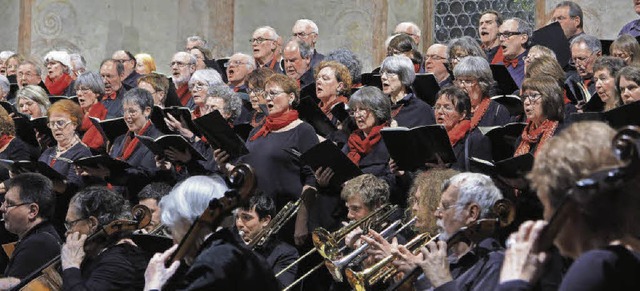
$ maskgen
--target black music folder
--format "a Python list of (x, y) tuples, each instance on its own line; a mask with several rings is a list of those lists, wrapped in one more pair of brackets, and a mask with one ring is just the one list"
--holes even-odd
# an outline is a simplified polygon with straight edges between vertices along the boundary
[(517, 122), (514, 123), (510, 123), (503, 126), (477, 127), (479, 128), (477, 129), (491, 141), (492, 149), (492, 156), (493, 160), (502, 160), (513, 156), (516, 147), (515, 143), (518, 137), (520, 137), (527, 123)]
[(605, 112), (596, 112), (574, 113), (570, 115), (569, 122), (590, 121), (603, 121), (608, 123), (612, 128), (620, 128), (629, 125), (633, 125), (640, 126), (640, 100), (632, 103), (621, 106)]
[(491, 69), (494, 80), (496, 81), (498, 86), (498, 90), (497, 95), (510, 95), (519, 90), (519, 88), (516, 83), (507, 69), (504, 65), (500, 64), (501, 65), (490, 65), (490, 69)]
[(449, 138), (445, 129), (442, 125), (427, 125), (411, 128), (402, 127), (390, 128), (391, 127), (383, 128), (380, 132), (391, 157), (396, 163), (400, 170), (404, 170), (413, 171), (419, 168), (424, 167), (425, 163), (438, 163), (438, 158), (445, 163), (454, 163), (456, 158), (450, 143)]
[(425, 102), (431, 106), (435, 105), (437, 93), (439, 92), (440, 88), (439, 84), (434, 75), (429, 73), (424, 74), (416, 74), (416, 77), (412, 85), (414, 93), (417, 97)]
[(362, 174), (362, 172), (334, 143), (329, 140), (326, 140), (314, 146), (301, 155), (300, 159), (305, 164), (311, 167), (315, 171), (322, 166), (324, 168), (329, 167), (334, 171), (334, 175), (330, 181), (331, 185), (339, 189), (343, 183)]
[(158, 130), (164, 134), (175, 134), (176, 132), (170, 129), (164, 120), (169, 114), (179, 121), (191, 131), (197, 135), (201, 135), (192, 120), (191, 111), (186, 107), (178, 106), (174, 106), (162, 108), (158, 106), (154, 106), (149, 117), (151, 121)]
[(296, 109), (299, 114), (300, 119), (310, 124), (315, 130), (318, 135), (325, 137), (336, 131), (337, 129), (336, 127), (322, 111), (319, 107), (317, 103), (310, 97), (302, 97)]
[(77, 166), (82, 167), (93, 168), (97, 168), (101, 165), (108, 169), (113, 173), (120, 173), (131, 167), (131, 165), (124, 161), (117, 159), (115, 159), (110, 156), (106, 154), (97, 155), (86, 157), (82, 157), (75, 160), (72, 162)]
[(599, 96), (598, 93), (594, 93), (587, 103), (585, 104), (584, 104), (582, 108), (583, 112), (600, 112), (604, 111), (605, 105), (605, 104)]
[(524, 105), (522, 100), (520, 96), (514, 95), (500, 95), (491, 97), (491, 99), (501, 104), (506, 107), (509, 112), (511, 116), (518, 116), (524, 114)]
[(47, 164), (41, 161), (33, 161), (23, 160), (15, 161), (4, 159), (0, 159), (0, 166), (14, 172), (28, 172), (39, 173), (43, 175), (52, 180), (65, 180), (66, 177), (52, 168)]
[(248, 153), (249, 152), (244, 143), (217, 110), (193, 120), (195, 125), (213, 148), (219, 148), (227, 152), (233, 159)]
[(534, 156), (530, 153), (505, 159), (495, 162), (488, 161), (473, 157), (469, 158), (470, 163), (480, 170), (481, 172), (493, 177), (498, 176), (506, 178), (524, 178), (528, 172), (530, 172), (533, 166), (534, 160)]
[(146, 146), (152, 152), (156, 155), (162, 157), (164, 156), (164, 151), (169, 149), (172, 147), (178, 151), (182, 152), (189, 151), (193, 159), (198, 160), (206, 160), (183, 136), (174, 134), (167, 135), (163, 135), (154, 139), (152, 137), (136, 135), (140, 142)]
[(49, 96), (49, 100), (51, 104), (61, 100), (69, 100), (74, 102), (79, 105), (79, 101), (77, 96), (66, 96), (60, 95), (62, 96)]
[(569, 62), (571, 58), (571, 53), (569, 43), (559, 23), (557, 22), (553, 22), (533, 32), (531, 40), (534, 45), (540, 45), (550, 48), (556, 55), (557, 61), (559, 62), (560, 66), (564, 68)]
[(110, 119), (100, 120), (94, 117), (88, 117), (92, 123), (98, 130), (105, 140), (107, 140), (112, 144), (117, 137), (123, 135), (129, 131), (128, 127), (123, 117), (114, 118)]

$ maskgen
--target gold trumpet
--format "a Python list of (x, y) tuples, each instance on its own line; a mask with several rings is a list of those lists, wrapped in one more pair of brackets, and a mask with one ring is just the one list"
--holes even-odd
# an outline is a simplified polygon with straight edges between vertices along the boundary
[[(397, 272), (396, 268), (391, 264), (395, 258), (395, 255), (389, 255), (372, 266), (364, 270), (357, 272), (350, 268), (346, 269), (345, 274), (349, 283), (354, 290), (359, 291), (365, 291), (367, 286), (372, 286), (378, 282), (386, 280)], [(423, 233), (416, 236), (404, 246), (413, 251), (414, 253), (422, 247), (435, 240), (438, 236), (431, 238), (428, 233)]]
[(264, 245), (272, 235), (276, 234), (291, 218), (295, 216), (301, 205), (302, 198), (301, 198), (294, 202), (291, 201), (287, 203), (269, 223), (268, 225), (254, 235), (251, 239), (248, 245), (249, 249), (255, 249), (256, 247), (260, 247)]

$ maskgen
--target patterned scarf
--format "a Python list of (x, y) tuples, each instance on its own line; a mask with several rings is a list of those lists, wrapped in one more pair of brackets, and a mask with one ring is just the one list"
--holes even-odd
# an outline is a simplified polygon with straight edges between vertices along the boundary
[(533, 156), (535, 156), (539, 150), (549, 138), (551, 138), (556, 130), (559, 123), (558, 121), (545, 120), (538, 128), (532, 129), (533, 124), (530, 120), (525, 128), (521, 136), (521, 141), (516, 150), (514, 156), (522, 155), (530, 152), (531, 145), (537, 143), (537, 146)]
[(363, 138), (364, 135), (362, 131), (358, 129), (351, 134), (348, 139), (348, 145), (349, 151), (347, 155), (349, 159), (357, 165), (358, 165), (360, 160), (362, 156), (370, 152), (374, 145), (375, 145), (380, 141), (382, 137), (379, 131), (387, 125), (382, 123), (382, 125), (374, 126), (370, 132), (367, 136)]

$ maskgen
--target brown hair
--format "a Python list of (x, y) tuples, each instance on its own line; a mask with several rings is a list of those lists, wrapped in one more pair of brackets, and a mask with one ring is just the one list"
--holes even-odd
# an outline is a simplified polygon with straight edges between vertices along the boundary
[(525, 74), (525, 78), (529, 78), (539, 76), (548, 76), (553, 78), (557, 80), (559, 84), (563, 84), (566, 79), (565, 73), (560, 65), (556, 59), (551, 56), (543, 55), (539, 57), (534, 59), (527, 67)]
[(610, 53), (614, 50), (619, 50), (626, 53), (630, 56), (631, 60), (628, 65), (640, 65), (640, 45), (635, 37), (625, 34), (618, 37), (610, 46)]
[(50, 106), (46, 113), (49, 118), (53, 113), (61, 113), (68, 114), (71, 121), (76, 124), (76, 129), (80, 128), (82, 124), (82, 121), (84, 117), (82, 110), (78, 104), (72, 101), (68, 100), (59, 100)]
[(0, 107), (0, 135), (11, 135), (15, 136), (15, 125), (13, 120), (9, 115), (7, 111), (4, 108)]
[[(420, 229), (421, 232), (437, 233), (436, 221), (433, 215), (440, 201), (441, 195), (444, 189), (442, 189), (443, 183), (460, 172), (452, 169), (439, 169), (435, 168), (430, 170), (422, 172), (416, 176), (409, 191), (408, 201), (407, 205), (411, 208), (414, 203), (419, 203), (421, 209), (425, 209), (425, 212), (417, 213), (412, 213), (412, 215), (417, 216), (420, 221), (425, 221), (426, 225), (425, 229)], [(419, 190), (418, 196), (418, 201), (415, 201), (414, 194)]]
[(315, 79), (318, 79), (318, 74), (323, 68), (328, 67), (332, 68), (334, 70), (334, 74), (338, 82), (342, 82), (344, 85), (341, 91), (338, 92), (339, 95), (346, 96), (350, 93), (352, 83), (351, 76), (347, 67), (340, 63), (335, 61), (323, 61), (316, 67), (314, 75)]
[(541, 99), (542, 113), (547, 119), (555, 121), (563, 121), (564, 117), (564, 112), (563, 93), (562, 89), (555, 78), (548, 76), (537, 76), (539, 77), (526, 78), (522, 84), (521, 92), (525, 92), (527, 90), (532, 90), (537, 91), (542, 95)]
[(346, 201), (355, 195), (359, 195), (362, 200), (363, 204), (369, 208), (369, 211), (373, 211), (378, 207), (388, 202), (390, 194), (389, 186), (385, 181), (371, 174), (363, 174), (345, 182), (344, 186), (341, 192), (341, 198)]
[(255, 89), (260, 89), (264, 90), (265, 86), (265, 83), (268, 77), (276, 73), (274, 71), (267, 67), (263, 67), (261, 68), (257, 68), (247, 75), (246, 80), (247, 85), (249, 85)]
[(274, 84), (280, 86), (284, 92), (288, 94), (293, 93), (294, 95), (294, 100), (292, 106), (296, 107), (299, 100), (300, 89), (297, 84), (296, 80), (292, 79), (292, 78), (282, 74), (272, 74), (265, 82), (265, 89), (268, 84)]

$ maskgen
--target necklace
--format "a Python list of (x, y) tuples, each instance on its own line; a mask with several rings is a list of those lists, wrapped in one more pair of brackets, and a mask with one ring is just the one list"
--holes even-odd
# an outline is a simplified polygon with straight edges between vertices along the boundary
[(69, 146), (65, 147), (60, 147), (58, 144), (56, 147), (56, 153), (60, 154), (61, 153), (65, 152), (74, 146), (79, 142), (79, 139), (77, 135), (76, 136), (75, 134), (74, 139)]

